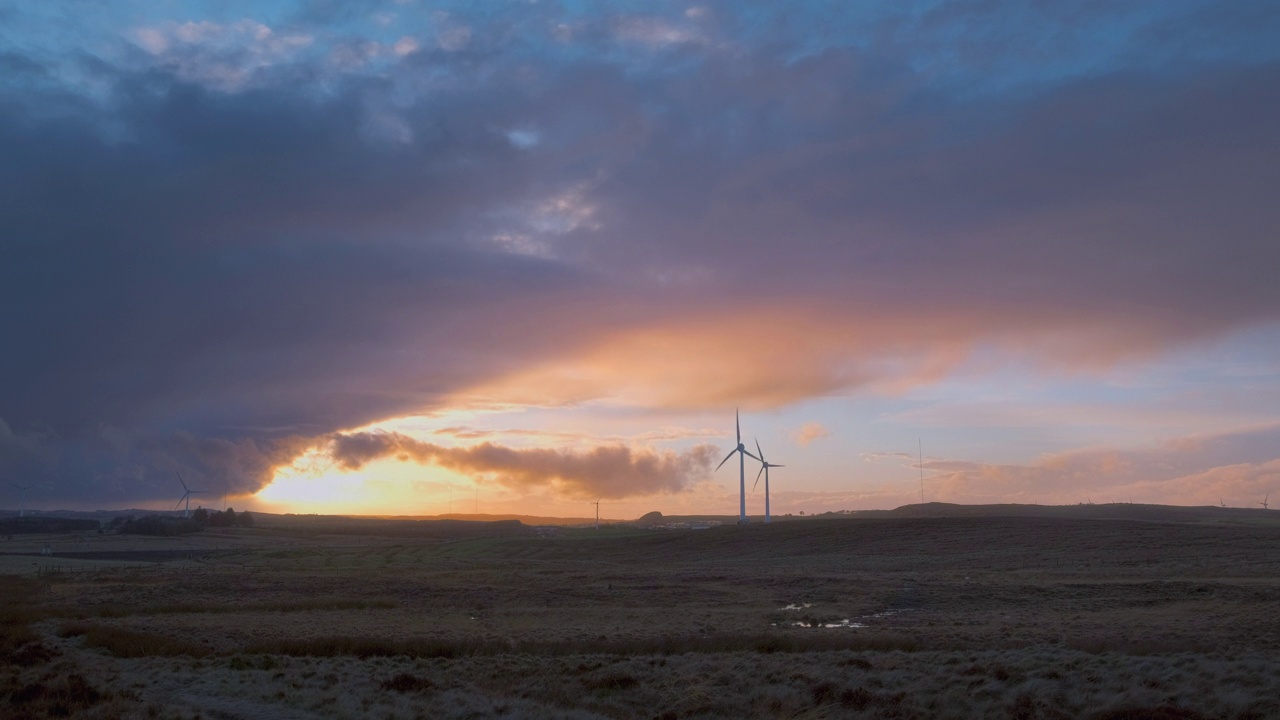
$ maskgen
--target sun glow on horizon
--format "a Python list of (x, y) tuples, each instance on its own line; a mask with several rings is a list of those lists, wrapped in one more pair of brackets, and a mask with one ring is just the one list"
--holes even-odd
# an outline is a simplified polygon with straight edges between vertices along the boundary
[(395, 515), (432, 515), (450, 512), (451, 497), (459, 500), (472, 497), (477, 484), (474, 480), (438, 467), (387, 458), (372, 461), (357, 470), (348, 470), (335, 465), (320, 448), (312, 448), (289, 465), (276, 469), (273, 481), (255, 494), (254, 501), (265, 509), (295, 513)]

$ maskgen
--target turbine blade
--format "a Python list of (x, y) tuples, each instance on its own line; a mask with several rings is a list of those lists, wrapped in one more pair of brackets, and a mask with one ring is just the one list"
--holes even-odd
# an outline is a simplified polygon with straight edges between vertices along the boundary
[(763, 462), (763, 452), (758, 441), (758, 438), (755, 439), (755, 444), (757, 445), (757, 449), (762, 462)]
[(744, 455), (751, 457), (756, 460), (762, 462), (759, 457), (758, 457), (743, 448), (741, 451)]
[(735, 426), (736, 438), (739, 445), (741, 444), (740, 426), (739, 413), (737, 409), (735, 409)]
[(180, 473), (175, 472), (175, 473), (180, 481), (180, 482), (184, 488), (184, 490), (189, 490), (185, 484), (185, 482), (181, 476)]
[(778, 464), (774, 464), (770, 463), (767, 467), (785, 467), (785, 465)]
[(765, 472), (765, 468), (763, 465), (757, 475), (757, 477), (753, 485), (752, 492), (754, 493), (759, 482), (761, 475)]
[(737, 450), (735, 449), (725, 456), (725, 458), (718, 464), (713, 472), (717, 470), (727, 462)]
[(187, 496), (185, 494), (177, 503), (174, 507), (174, 511), (175, 510), (182, 506), (183, 503)]

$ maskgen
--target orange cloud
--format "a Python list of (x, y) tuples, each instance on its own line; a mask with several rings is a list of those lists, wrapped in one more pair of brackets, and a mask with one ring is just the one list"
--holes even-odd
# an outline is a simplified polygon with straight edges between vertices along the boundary
[(932, 499), (959, 503), (1018, 502), (1065, 504), (1087, 501), (1102, 502), (1130, 500), (1182, 505), (1217, 505), (1220, 501), (1239, 506), (1254, 506), (1269, 492), (1280, 491), (1280, 458), (1276, 457), (1280, 439), (1280, 425), (1232, 433), (1177, 439), (1150, 448), (1131, 450), (1108, 448), (1086, 449), (1046, 456), (1029, 465), (993, 464), (956, 460), (930, 460), (925, 462), (927, 495)]
[(387, 457), (435, 465), (464, 474), (489, 479), (515, 491), (549, 488), (558, 494), (578, 498), (625, 498), (683, 491), (698, 480), (706, 478), (718, 451), (711, 445), (699, 445), (684, 453), (662, 452), (646, 449), (636, 450), (624, 445), (600, 446), (584, 451), (555, 450), (542, 448), (516, 449), (487, 442), (467, 447), (445, 447), (392, 432), (360, 432), (333, 435), (328, 451), (341, 468), (354, 471), (372, 460)]
[(793, 438), (798, 445), (807, 446), (813, 442), (821, 438), (830, 437), (831, 433), (823, 426), (817, 422), (810, 422), (805, 424), (795, 431)]
[(975, 348), (999, 348), (999, 357), (1023, 357), (1050, 370), (1070, 373), (1099, 371), (1123, 360), (1158, 352), (1160, 333), (1115, 320), (1101, 324), (1086, 316), (978, 305), (945, 308), (895, 307), (855, 299), (838, 306), (822, 302), (772, 298), (765, 307), (715, 307), (694, 316), (657, 312), (645, 320), (634, 318), (525, 365), (451, 394), (443, 405), (457, 408), (498, 403), (545, 406), (573, 405), (601, 399), (635, 407), (688, 410), (739, 406), (756, 410), (780, 407), (811, 398), (858, 390), (895, 394), (940, 380), (964, 363), (975, 363)]

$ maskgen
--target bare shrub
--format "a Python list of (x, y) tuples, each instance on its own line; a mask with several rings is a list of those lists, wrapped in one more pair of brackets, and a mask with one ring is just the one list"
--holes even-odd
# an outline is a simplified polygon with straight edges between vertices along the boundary
[(405, 672), (396, 675), (382, 682), (381, 689), (401, 693), (425, 693), (434, 689), (435, 683), (428, 678)]
[(632, 675), (623, 671), (613, 671), (600, 676), (583, 678), (582, 682), (587, 689), (594, 690), (614, 691), (627, 690), (640, 684), (639, 679)]
[[(872, 707), (885, 708), (895, 708), (903, 704), (906, 697), (906, 693), (880, 693), (868, 690), (864, 687), (851, 688), (843, 687), (831, 682), (823, 682), (811, 687), (812, 702), (815, 706), (838, 705), (843, 708), (859, 711)], [(886, 711), (879, 714), (884, 715), (891, 714)]]
[(1029, 692), (1021, 692), (1006, 709), (1006, 716), (1011, 720), (1069, 720), (1073, 716), (1045, 698), (1038, 698)]
[(94, 687), (81, 674), (72, 674), (49, 684), (39, 681), (29, 683), (9, 693), (9, 701), (14, 713), (5, 717), (68, 717), (110, 698), (112, 694), (103, 692)]

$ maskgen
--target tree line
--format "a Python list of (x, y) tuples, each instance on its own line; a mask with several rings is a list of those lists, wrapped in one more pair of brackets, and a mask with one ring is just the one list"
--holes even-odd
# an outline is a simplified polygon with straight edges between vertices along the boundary
[(237, 527), (250, 528), (254, 526), (254, 517), (247, 511), (238, 513), (232, 508), (222, 511), (210, 511), (200, 507), (187, 518), (164, 515), (150, 515), (137, 518), (130, 516), (117, 516), (106, 525), (106, 531), (124, 534), (171, 536), (198, 532), (208, 527)]

